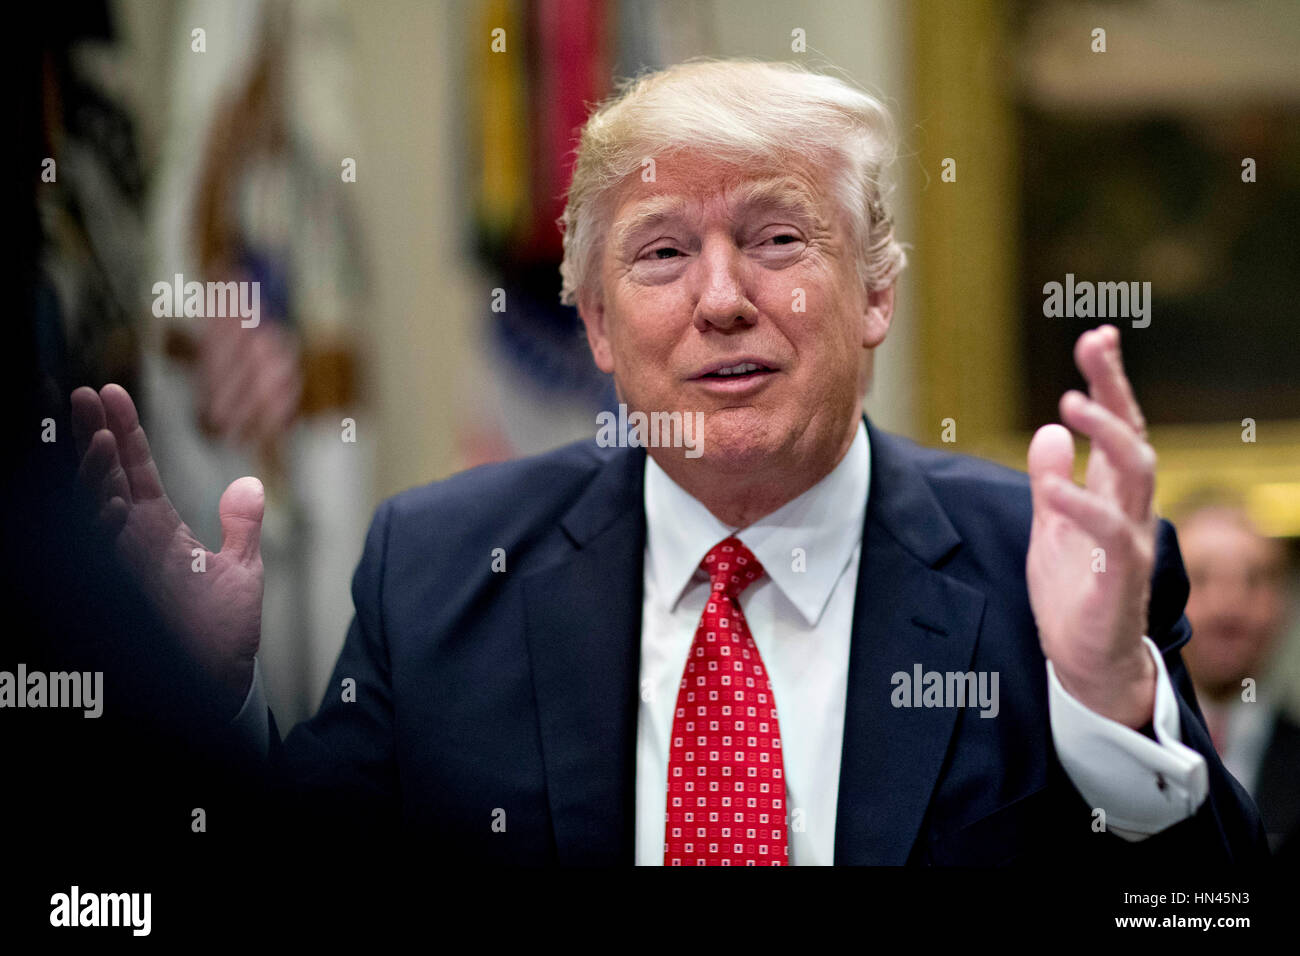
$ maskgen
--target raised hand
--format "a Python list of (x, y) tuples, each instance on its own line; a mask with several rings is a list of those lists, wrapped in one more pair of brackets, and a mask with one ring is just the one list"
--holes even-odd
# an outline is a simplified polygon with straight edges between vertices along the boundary
[(1104, 326), (1081, 335), (1075, 347), (1075, 361), (1089, 385), (1089, 396), (1073, 390), (1061, 396), (1060, 411), (1064, 424), (1089, 438), (1091, 445), (1084, 488), (1073, 483), (1074, 447), (1071, 431), (1059, 424), (1044, 425), (1034, 436), (1027, 454), (1033, 501), (1033, 517), (1027, 564), (1029, 594), (1042, 648), (1067, 692), (1093, 711), (1136, 729), (1152, 719), (1156, 668), (1141, 640), (1146, 627), (1155, 545), (1156, 520), (1153, 510), (1155, 453), (1146, 440), (1145, 422), (1124, 372), (1116, 327)]
[(247, 476), (230, 483), (218, 504), (223, 538), (221, 551), (209, 552), (180, 518), (167, 496), (132, 399), (122, 387), (110, 383), (98, 392), (81, 386), (71, 395), (73, 430), (80, 458), (79, 477), (100, 505), (100, 519), (114, 534), (118, 554), (134, 571), (164, 620), (208, 673), (229, 693), (225, 703), (232, 716), (246, 695), (252, 680), (254, 656), (259, 646), (264, 571), (259, 546), (265, 494), (260, 481)]

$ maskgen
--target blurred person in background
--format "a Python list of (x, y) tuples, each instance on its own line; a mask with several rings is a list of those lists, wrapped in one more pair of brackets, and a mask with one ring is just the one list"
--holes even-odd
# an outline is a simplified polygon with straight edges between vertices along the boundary
[[(127, 381), (142, 388), (144, 240), (141, 212), (148, 181), (138, 147), (138, 124), (116, 81), (114, 66), (126, 45), (106, 3), (50, 4), (37, 11), (38, 26), (13, 37), (11, 62), (19, 74), (10, 126), (22, 172), (6, 178), (18, 241), (10, 258), (18, 304), (0, 360), (0, 395), (14, 426), (0, 472), (5, 508), (0, 518), (0, 599), (7, 613), (0, 641), (0, 744), (6, 784), (0, 804), (9, 858), (25, 861), (0, 893), (0, 917), (9, 943), (24, 918), (47, 911), (50, 891), (75, 871), (82, 885), (146, 879), (186, 864), (212, 872), (234, 846), (230, 841), (180, 844), (177, 835), (195, 835), (187, 816), (198, 805), (230, 832), (255, 833), (258, 799), (245, 789), (239, 754), (228, 751), (222, 724), (206, 706), (214, 689), (183, 653), (93, 523), (94, 504), (78, 490), (66, 391), (76, 381)], [(97, 713), (87, 720), (80, 708), (57, 708), (41, 693), (37, 705), (13, 675), (95, 673)], [(27, 695), (26, 706), (15, 705), (15, 687)]]
[(1300, 829), (1300, 725), (1287, 712), (1268, 676), (1289, 620), (1285, 587), (1286, 553), (1281, 543), (1260, 533), (1241, 504), (1226, 494), (1206, 490), (1192, 497), (1179, 509), (1179, 536), (1191, 588), (1186, 610), (1194, 634), (1184, 653), (1211, 737), (1228, 770), (1249, 790), (1261, 813), (1274, 851), (1294, 852)]

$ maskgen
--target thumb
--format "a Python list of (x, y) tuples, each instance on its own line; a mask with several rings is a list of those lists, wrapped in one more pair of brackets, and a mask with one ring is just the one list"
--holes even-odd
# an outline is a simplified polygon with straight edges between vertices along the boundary
[(247, 562), (259, 557), (260, 533), (264, 510), (265, 493), (262, 483), (256, 477), (244, 477), (236, 480), (227, 487), (219, 502), (219, 515), (222, 532), (222, 553), (231, 552), (242, 562)]
[(1075, 453), (1073, 436), (1069, 430), (1060, 424), (1048, 424), (1039, 428), (1031, 441), (1028, 451), (1028, 470), (1031, 482), (1031, 490), (1036, 510), (1047, 504), (1044, 500), (1044, 480), (1054, 475), (1067, 482), (1072, 481)]

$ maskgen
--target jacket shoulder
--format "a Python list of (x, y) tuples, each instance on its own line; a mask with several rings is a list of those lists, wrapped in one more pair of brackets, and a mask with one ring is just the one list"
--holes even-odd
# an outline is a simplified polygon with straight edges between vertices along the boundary
[(889, 445), (896, 453), (909, 459), (935, 483), (996, 488), (1005, 493), (1013, 492), (1027, 494), (1029, 487), (1028, 475), (1024, 472), (973, 455), (926, 447), (904, 437), (884, 432), (876, 432), (878, 442)]
[(1027, 473), (972, 455), (926, 447), (901, 436), (877, 431), (873, 437), (878, 449), (873, 448), (873, 461), (883, 456), (906, 463), (920, 475), (963, 537), (981, 529), (1001, 528), (1005, 532), (1009, 525), (1027, 536), (1032, 507), (1029, 480)]
[(594, 440), (582, 440), (535, 456), (477, 466), (430, 483), (400, 492), (384, 501), (379, 510), (395, 528), (424, 527), (434, 522), (441, 533), (458, 526), (508, 526), (521, 520), (551, 524), (560, 518), (609, 460), (624, 449), (598, 447)]
[(395, 571), (420, 574), (432, 570), (463, 574), (465, 569), (455, 570), (460, 562), (482, 563), (481, 556), (502, 549), (511, 555), (513, 568), (538, 553), (535, 549), (553, 541), (561, 521), (602, 472), (620, 456), (631, 454), (628, 448), (601, 448), (593, 439), (576, 442), (536, 456), (479, 466), (395, 495), (378, 506), (366, 552), (377, 546)]

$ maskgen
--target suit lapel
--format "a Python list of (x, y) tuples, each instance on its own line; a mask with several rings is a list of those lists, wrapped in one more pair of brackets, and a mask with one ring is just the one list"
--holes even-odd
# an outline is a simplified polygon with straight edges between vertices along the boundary
[(904, 442), (869, 425), (872, 471), (855, 603), (836, 825), (835, 863), (841, 865), (898, 865), (906, 863), (939, 776), (958, 715), (956, 707), (906, 708), (892, 706), (893, 674), (902, 671), (911, 676), (916, 663), (925, 671), (966, 671), (972, 659), (985, 602), (984, 594), (934, 568), (962, 542)]
[(618, 451), (607, 461), (560, 524), (564, 536), (554, 560), (524, 579), (526, 635), (533, 673), (549, 801), (559, 864), (603, 866), (632, 863), (634, 856), (634, 807), (639, 663), (645, 529), (643, 494), (644, 451)]
[[(967, 671), (973, 657), (985, 595), (935, 569), (962, 541), (903, 442), (868, 424), (872, 458), (872, 475), (855, 603), (835, 837), (835, 864), (905, 864), (931, 799), (958, 716), (955, 708), (895, 708), (891, 702), (895, 671)], [(622, 449), (609, 458), (561, 522), (563, 535), (552, 560), (523, 579), (525, 628), (534, 681), (549, 802), (560, 865), (629, 865), (634, 857), (636, 740), (645, 522), (643, 492), (644, 451)]]

